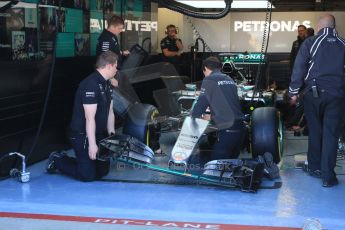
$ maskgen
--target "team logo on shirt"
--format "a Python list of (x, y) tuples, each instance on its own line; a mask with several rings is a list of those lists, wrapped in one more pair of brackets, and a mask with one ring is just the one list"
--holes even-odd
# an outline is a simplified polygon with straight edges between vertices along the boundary
[(95, 97), (95, 92), (85, 92), (85, 97)]
[(234, 82), (227, 80), (221, 80), (223, 81), (219, 81), (217, 82), (219, 86), (222, 85), (233, 85), (234, 83)]

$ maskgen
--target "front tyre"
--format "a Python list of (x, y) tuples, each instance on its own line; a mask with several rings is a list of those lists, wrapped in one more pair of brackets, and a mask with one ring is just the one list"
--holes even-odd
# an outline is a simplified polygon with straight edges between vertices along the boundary
[(266, 152), (270, 152), (273, 156), (275, 163), (279, 163), (282, 158), (282, 127), (279, 112), (273, 107), (261, 107), (255, 109), (252, 114), (251, 119), (251, 150), (253, 158), (255, 158), (259, 155), (262, 155)]
[(123, 129), (123, 133), (132, 136), (136, 138), (148, 146), (155, 151), (160, 148), (159, 142), (160, 134), (160, 127), (159, 123), (152, 122), (159, 114), (157, 109), (152, 105), (145, 104), (141, 104), (137, 103), (130, 107), (124, 122)]

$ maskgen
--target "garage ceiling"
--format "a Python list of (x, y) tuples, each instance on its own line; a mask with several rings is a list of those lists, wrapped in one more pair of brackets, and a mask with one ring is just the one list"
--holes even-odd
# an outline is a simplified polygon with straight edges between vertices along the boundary
[[(274, 11), (345, 11), (345, 0), (270, 0), (268, 1), (272, 2), (275, 7)], [(259, 10), (260, 12), (260, 9), (237, 9), (233, 8), (232, 11), (255, 11)], [(204, 11), (219, 11), (219, 9), (208, 9)], [(237, 1), (241, 1), (245, 2), (250, 0), (235, 0)], [(200, 1), (212, 2), (213, 1), (201, 0)], [(184, 2), (193, 1), (191, 0), (185, 0)], [(254, 0), (257, 1), (267, 1), (265, 0)], [(225, 2), (221, 1), (219, 1), (223, 3)], [(170, 1), (173, 2), (175, 1)]]
[(275, 11), (345, 11), (345, 0), (273, 0), (273, 3), (275, 7)]

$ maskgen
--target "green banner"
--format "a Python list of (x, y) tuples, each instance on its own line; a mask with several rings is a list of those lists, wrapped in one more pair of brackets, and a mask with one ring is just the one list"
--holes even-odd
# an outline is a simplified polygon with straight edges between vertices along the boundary
[(91, 34), (90, 35), (90, 54), (91, 56), (95, 56), (96, 54), (96, 48), (98, 40), (98, 37), (101, 35), (98, 33), (93, 33)]
[(58, 33), (57, 40), (56, 53), (56, 57), (71, 57), (75, 56), (75, 44), (74, 33)]
[(66, 8), (65, 13), (65, 32), (77, 32), (82, 33), (83, 31), (83, 14), (82, 10)]

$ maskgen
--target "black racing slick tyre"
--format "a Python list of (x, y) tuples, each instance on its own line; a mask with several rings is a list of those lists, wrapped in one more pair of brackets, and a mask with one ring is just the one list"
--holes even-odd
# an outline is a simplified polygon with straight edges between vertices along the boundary
[(266, 152), (270, 152), (273, 156), (275, 163), (279, 163), (282, 158), (282, 127), (280, 119), (280, 114), (275, 108), (271, 107), (261, 107), (255, 109), (252, 114), (251, 119), (251, 150), (253, 158), (255, 158), (259, 155), (262, 155)]
[(129, 110), (125, 119), (123, 127), (123, 133), (132, 136), (136, 138), (148, 146), (155, 151), (160, 148), (159, 142), (160, 134), (160, 127), (159, 123), (153, 122), (154, 118), (159, 115), (158, 110), (153, 105), (136, 103), (132, 105)]

